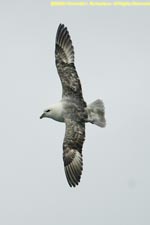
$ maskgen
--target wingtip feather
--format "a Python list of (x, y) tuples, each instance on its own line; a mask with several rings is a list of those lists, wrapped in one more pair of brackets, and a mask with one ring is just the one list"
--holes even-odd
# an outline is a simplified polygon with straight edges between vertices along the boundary
[(72, 162), (69, 164), (65, 166), (65, 172), (68, 183), (71, 188), (73, 186), (74, 187), (79, 184), (80, 181), (83, 168), (83, 166), (82, 155), (77, 151), (76, 150), (76, 154)]
[(65, 27), (65, 25), (60, 23), (57, 30), (56, 37), (56, 53), (57, 51), (57, 45), (63, 50), (65, 54), (67, 59), (67, 63), (73, 63), (74, 61), (74, 49), (73, 47), (71, 38), (69, 33), (67, 27)]

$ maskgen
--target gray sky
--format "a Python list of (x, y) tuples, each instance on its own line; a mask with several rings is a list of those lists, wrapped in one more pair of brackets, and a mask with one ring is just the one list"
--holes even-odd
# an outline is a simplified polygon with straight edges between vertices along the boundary
[[(51, 8), (48, 1), (22, 1), (1, 1), (0, 12), (0, 25), (1, 29), (0, 56), (1, 63), (0, 70), (0, 100), (1, 104), (0, 129), (1, 135), (0, 150), (0, 225), (77, 225), (90, 224), (99, 225), (150, 225), (149, 207), (150, 197), (150, 183), (149, 176), (150, 166), (149, 162), (150, 154), (150, 118), (150, 105), (149, 101), (150, 91), (149, 87), (150, 79), (150, 68), (149, 64), (150, 54), (150, 8), (143, 7), (129, 8), (87, 8)], [(82, 83), (85, 100), (90, 103), (99, 97), (104, 100), (106, 111), (107, 127), (103, 129), (88, 123), (86, 127), (86, 139), (83, 150), (84, 160), (84, 169), (80, 185), (74, 189), (69, 187), (65, 177), (62, 158), (62, 148), (65, 126), (52, 120), (44, 119), (40, 121), (39, 117), (43, 110), (60, 99), (61, 95), (61, 87), (55, 66), (54, 49), (56, 31), (60, 22), (67, 26), (71, 35), (75, 49), (75, 59), (76, 67)]]

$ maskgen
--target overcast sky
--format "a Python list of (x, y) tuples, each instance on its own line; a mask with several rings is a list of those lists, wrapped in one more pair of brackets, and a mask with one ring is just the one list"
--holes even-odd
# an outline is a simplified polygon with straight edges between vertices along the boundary
[[(7, 225), (107, 225), (150, 225), (150, 177), (149, 173), (150, 169), (150, 69), (150, 8), (138, 7), (123, 8), (117, 7), (94, 8), (90, 7), (80, 8), (71, 7), (65, 8), (51, 8), (48, 1), (28, 0), (21, 1), (0, 1), (0, 34), (1, 38), (0, 47), (0, 102), (1, 106), (0, 127), (1, 136), (0, 147), (0, 225)], [(61, 85), (56, 71), (54, 54), (56, 30), (60, 22), (67, 26), (71, 36), (75, 50), (75, 64), (82, 83), (84, 97), (87, 102), (92, 102), (98, 98), (103, 99), (106, 110), (107, 127), (103, 129), (90, 124), (86, 125), (86, 140), (83, 148), (84, 168), (80, 185), (76, 188), (70, 188), (67, 183), (64, 172), (62, 156), (62, 144), (64, 136), (65, 125), (49, 119), (40, 120), (39, 118), (43, 110), (61, 99)]]

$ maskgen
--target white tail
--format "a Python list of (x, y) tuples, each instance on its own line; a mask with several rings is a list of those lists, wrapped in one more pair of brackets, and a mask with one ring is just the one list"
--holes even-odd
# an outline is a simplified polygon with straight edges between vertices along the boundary
[(98, 99), (97, 100), (93, 102), (87, 106), (88, 118), (87, 122), (89, 122), (93, 124), (96, 124), (97, 126), (104, 127), (106, 126), (105, 113), (104, 105), (102, 101), (103, 100)]

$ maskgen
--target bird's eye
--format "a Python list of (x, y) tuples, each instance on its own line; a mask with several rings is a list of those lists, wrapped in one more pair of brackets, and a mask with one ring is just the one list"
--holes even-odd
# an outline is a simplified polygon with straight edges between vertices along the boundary
[(49, 108), (48, 110), (44, 111), (47, 113), (50, 112)]

